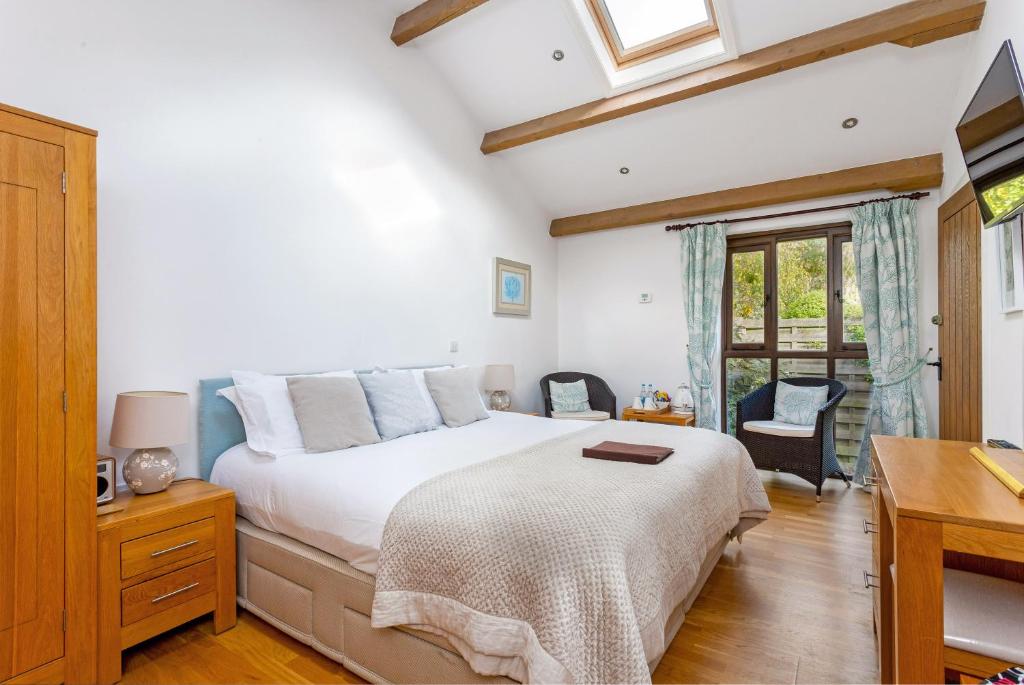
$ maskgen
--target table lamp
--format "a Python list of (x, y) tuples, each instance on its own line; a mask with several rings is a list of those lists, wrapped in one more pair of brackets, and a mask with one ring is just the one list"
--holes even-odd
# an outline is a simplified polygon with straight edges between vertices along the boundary
[(490, 400), (490, 408), (497, 411), (507, 411), (511, 405), (511, 399), (509, 393), (515, 386), (514, 373), (514, 367), (510, 364), (502, 364), (498, 365), (486, 365), (484, 375), (484, 389), (491, 391)]
[(189, 435), (189, 399), (186, 393), (162, 391), (135, 391), (121, 393), (117, 396), (109, 441), (111, 446), (135, 449), (123, 464), (122, 471), (125, 482), (137, 494), (148, 494), (164, 491), (174, 479), (178, 465), (177, 457), (168, 446), (187, 443)]

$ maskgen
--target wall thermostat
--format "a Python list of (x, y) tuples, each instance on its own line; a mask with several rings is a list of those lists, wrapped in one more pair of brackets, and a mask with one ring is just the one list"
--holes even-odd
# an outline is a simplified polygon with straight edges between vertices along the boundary
[(653, 296), (651, 293), (646, 292), (642, 292), (639, 296), (639, 304), (648, 304), (652, 302)]

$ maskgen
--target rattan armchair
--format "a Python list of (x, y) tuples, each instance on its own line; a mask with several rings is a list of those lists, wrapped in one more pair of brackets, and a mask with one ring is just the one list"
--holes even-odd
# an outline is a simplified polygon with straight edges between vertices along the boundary
[(610, 419), (616, 419), (616, 397), (606, 382), (599, 377), (588, 373), (578, 372), (555, 372), (544, 376), (540, 381), (540, 386), (544, 403), (545, 416), (550, 418), (552, 414), (552, 409), (549, 380), (558, 383), (573, 383), (582, 379), (586, 383), (590, 406), (592, 410), (608, 412)]
[(772, 381), (737, 401), (736, 437), (748, 450), (756, 468), (779, 471), (794, 474), (816, 486), (816, 499), (820, 503), (822, 486), (826, 479), (837, 474), (850, 486), (850, 481), (838, 463), (834, 436), (836, 411), (847, 390), (844, 384), (835, 380), (811, 377), (785, 378), (786, 383), (797, 386), (829, 386), (827, 402), (818, 410), (812, 437), (779, 436), (745, 430), (743, 425), (748, 421), (765, 421), (773, 419), (777, 381)]

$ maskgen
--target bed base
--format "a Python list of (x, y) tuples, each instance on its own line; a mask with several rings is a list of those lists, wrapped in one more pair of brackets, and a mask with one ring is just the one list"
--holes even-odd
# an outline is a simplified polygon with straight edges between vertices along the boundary
[[(483, 676), (474, 672), (453, 646), (441, 637), (407, 628), (374, 629), (369, 625), (374, 589), (374, 577), (353, 568), (345, 561), (283, 535), (262, 529), (239, 517), (236, 521), (238, 554), (238, 604), (285, 633), (336, 661), (354, 673), (374, 683), (516, 683), (504, 677)], [(724, 536), (705, 559), (694, 588), (670, 616), (665, 630), (667, 646), (675, 636), (689, 610), (724, 551), (729, 538)], [(659, 655), (649, 663), (652, 673), (663, 655)]]

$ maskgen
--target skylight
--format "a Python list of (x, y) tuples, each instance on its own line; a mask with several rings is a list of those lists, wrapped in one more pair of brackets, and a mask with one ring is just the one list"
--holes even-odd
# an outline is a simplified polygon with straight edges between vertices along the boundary
[(707, 6), (703, 0), (602, 0), (623, 50), (629, 50), (643, 44), (657, 40), (688, 28), (707, 23), (709, 18)]
[(620, 69), (633, 64), (655, 58), (718, 37), (718, 27), (709, 0), (586, 0), (601, 32), (605, 43), (616, 65)]

